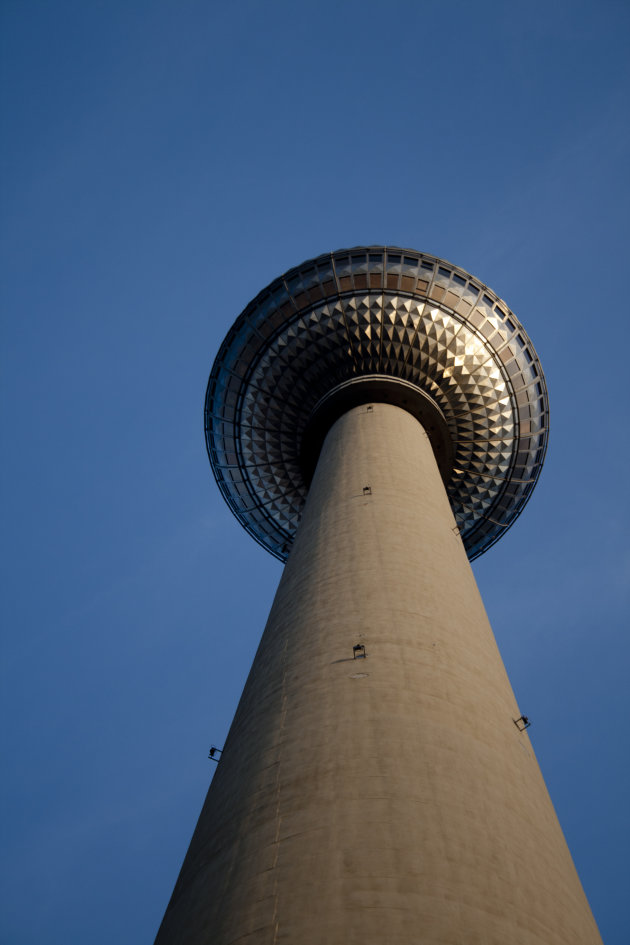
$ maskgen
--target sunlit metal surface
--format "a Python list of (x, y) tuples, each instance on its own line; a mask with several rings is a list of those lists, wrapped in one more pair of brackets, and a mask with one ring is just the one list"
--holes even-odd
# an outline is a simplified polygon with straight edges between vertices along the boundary
[(214, 363), (207, 388), (205, 414), (207, 448), (215, 477), (230, 508), (252, 536), (282, 561), (288, 556), (308, 490), (299, 462), (302, 435), (315, 405), (337, 384), (366, 375), (383, 375), (411, 382), (431, 396), (443, 412), (453, 444), (454, 464), (446, 489), (469, 558), (475, 558), (496, 542), (521, 512), (539, 476), (548, 440), (548, 401), (544, 377), (535, 350), (517, 318), (492, 291), (464, 271), (436, 257), (390, 247), (369, 247), (333, 252), (308, 261), (276, 280), (250, 303), (231, 328)]

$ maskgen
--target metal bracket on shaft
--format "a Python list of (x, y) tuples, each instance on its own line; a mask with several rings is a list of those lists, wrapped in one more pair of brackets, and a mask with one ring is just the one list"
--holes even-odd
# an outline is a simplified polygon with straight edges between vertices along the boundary
[(528, 717), (523, 715), (517, 719), (513, 720), (518, 730), (521, 732), (528, 728), (531, 724), (531, 723)]

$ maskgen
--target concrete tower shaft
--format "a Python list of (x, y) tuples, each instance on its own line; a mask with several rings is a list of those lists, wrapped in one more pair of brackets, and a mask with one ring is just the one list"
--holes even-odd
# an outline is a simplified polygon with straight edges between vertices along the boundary
[[(355, 406), (336, 421), (326, 437), (295, 538), (254, 663), (155, 945), (454, 945), (591, 945), (601, 942), (527, 736), (513, 722), (520, 715), (483, 607), (428, 438), (418, 420), (400, 407), (378, 403)], [(365, 647), (366, 657), (353, 658), (356, 645)]]

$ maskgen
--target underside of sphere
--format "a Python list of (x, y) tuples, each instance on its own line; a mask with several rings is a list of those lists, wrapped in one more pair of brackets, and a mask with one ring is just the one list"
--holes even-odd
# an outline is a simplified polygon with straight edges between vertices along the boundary
[[(451, 507), (469, 557), (474, 559), (498, 539), (521, 512), (540, 474), (548, 436), (548, 405), (544, 376), (531, 342), (515, 316), (492, 291), (462, 270), (426, 254), (384, 247), (366, 247), (329, 254), (303, 264), (269, 286), (246, 308), (229, 333), (214, 364), (207, 390), (205, 417), (207, 446), (213, 470), (227, 503), (252, 536), (283, 561), (287, 557), (301, 517), (308, 489), (308, 478), (301, 458), (309, 449), (308, 437), (318, 405), (337, 387), (370, 378), (397, 381), (421, 392), (432, 402), (449, 432), (450, 469), (446, 486)], [(381, 400), (401, 405), (401, 397), (390, 395)], [(368, 399), (378, 399), (371, 390)]]

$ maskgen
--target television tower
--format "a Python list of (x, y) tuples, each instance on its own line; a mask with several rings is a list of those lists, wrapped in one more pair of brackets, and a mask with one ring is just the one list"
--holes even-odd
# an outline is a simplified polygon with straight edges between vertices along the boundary
[[(535, 350), (517, 318), (491, 290), (464, 271), (430, 254), (372, 245), (322, 255), (284, 274), (250, 302), (229, 332), (214, 363), (206, 394), (205, 421), (209, 460), (223, 496), (248, 533), (286, 564), (265, 630), (217, 768), (155, 945), (594, 945), (602, 943), (545, 786), (479, 595), (469, 562), (496, 542), (521, 513), (539, 476), (548, 442), (548, 403), (545, 381)], [(525, 575), (519, 608), (533, 606)]]

